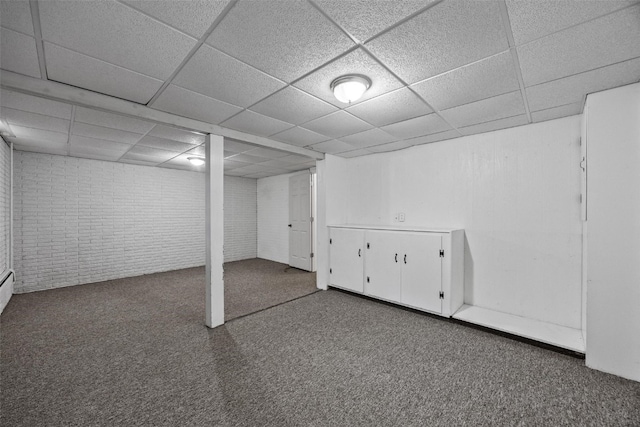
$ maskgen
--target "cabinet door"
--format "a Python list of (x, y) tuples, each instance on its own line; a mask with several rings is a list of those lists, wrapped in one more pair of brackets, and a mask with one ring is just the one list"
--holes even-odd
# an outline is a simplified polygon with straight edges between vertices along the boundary
[(403, 233), (388, 231), (368, 231), (366, 235), (366, 242), (367, 247), (366, 251), (365, 270), (365, 294), (395, 302), (400, 302), (401, 291), (400, 287), (401, 273), (401, 249), (403, 244), (402, 237)]
[(442, 313), (442, 301), (439, 296), (442, 289), (442, 259), (439, 254), (442, 247), (442, 235), (427, 233), (405, 233), (403, 240), (401, 303), (414, 307), (437, 313)]
[(329, 264), (330, 270), (330, 285), (359, 292), (363, 292), (363, 267), (364, 251), (363, 247), (365, 230), (341, 228), (330, 228), (330, 260)]

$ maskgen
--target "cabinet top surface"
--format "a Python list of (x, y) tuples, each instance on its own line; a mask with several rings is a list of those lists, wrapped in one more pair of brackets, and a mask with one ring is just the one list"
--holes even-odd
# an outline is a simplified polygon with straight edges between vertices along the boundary
[(327, 227), (334, 228), (343, 228), (358, 229), (377, 230), (400, 231), (415, 231), (422, 232), (445, 233), (449, 233), (457, 231), (462, 231), (462, 229), (435, 228), (415, 226), (374, 225), (352, 224), (332, 224)]

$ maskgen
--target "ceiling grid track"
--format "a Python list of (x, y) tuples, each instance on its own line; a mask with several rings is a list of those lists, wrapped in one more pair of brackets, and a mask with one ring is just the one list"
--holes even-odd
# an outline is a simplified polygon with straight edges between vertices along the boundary
[(232, 0), (216, 18), (209, 28), (207, 30), (200, 38), (195, 45), (189, 52), (183, 60), (168, 78), (164, 82), (163, 84), (147, 103), (146, 106), (151, 106), (158, 99), (179, 73), (186, 65), (200, 48), (203, 45), (219, 24), (236, 4), (239, 0)]
[(45, 55), (43, 38), (42, 33), (39, 9), (39, 5), (37, 0), (30, 0), (29, 3), (36, 44), (37, 57), (42, 80), (48, 80), (48, 75), (46, 67)]
[(148, 130), (148, 131), (141, 135), (139, 139), (137, 140), (135, 144), (133, 144), (119, 157), (117, 161), (120, 162), (126, 154), (128, 154), (130, 150), (134, 147), (155, 128), (156, 125), (155, 125)]
[(499, 5), (501, 16), (501, 21), (507, 37), (511, 55), (514, 65), (514, 70), (518, 80), (520, 92), (522, 97), (528, 123), (532, 123), (532, 118), (522, 74), (520, 63), (510, 22), (507, 6), (505, 0), (500, 0)]

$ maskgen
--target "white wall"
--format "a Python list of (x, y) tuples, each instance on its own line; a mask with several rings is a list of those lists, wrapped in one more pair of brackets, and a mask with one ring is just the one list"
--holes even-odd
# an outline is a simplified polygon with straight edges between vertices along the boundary
[(339, 161), (329, 155), (318, 172), (324, 174), (328, 224), (342, 222), (354, 224), (393, 225), (394, 213), (405, 212), (405, 226), (465, 228), (465, 303), (578, 329), (581, 325), (581, 243), (579, 155), (580, 115), (568, 118), (434, 143), (395, 152), (379, 154)]
[(257, 257), (257, 179), (224, 176), (224, 232), (225, 236), (224, 247), (224, 261), (226, 262), (253, 258)]
[[(0, 138), (0, 281), (4, 278), (6, 274), (11, 267), (10, 260), (10, 201), (11, 171), (11, 148)], [(0, 313), (1, 313), (11, 297), (13, 290), (13, 279), (8, 279), (0, 289)]]
[(587, 234), (588, 252), (586, 265), (587, 277), (587, 340), (586, 363), (590, 367), (635, 380), (640, 382), (640, 154), (640, 83), (589, 95), (585, 106), (587, 150)]
[[(16, 293), (93, 282), (203, 265), (205, 252), (204, 231), (204, 174), (193, 172), (15, 151), (14, 261), (17, 275)], [(226, 210), (237, 214), (228, 230), (237, 231), (245, 224), (252, 232), (225, 235), (225, 243), (234, 259), (255, 257), (255, 180), (229, 179)], [(245, 201), (239, 192), (245, 192), (250, 201)]]
[(293, 174), (283, 174), (259, 179), (257, 183), (258, 227), (257, 257), (286, 264), (289, 264), (289, 230), (288, 226), (289, 216), (289, 179)]

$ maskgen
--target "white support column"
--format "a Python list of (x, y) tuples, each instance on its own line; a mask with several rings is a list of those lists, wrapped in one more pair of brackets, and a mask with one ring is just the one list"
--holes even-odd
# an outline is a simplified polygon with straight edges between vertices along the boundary
[(223, 263), (224, 223), (223, 218), (224, 185), (223, 168), (223, 136), (208, 135), (206, 139), (206, 270), (206, 325), (211, 328), (224, 324), (224, 296)]

